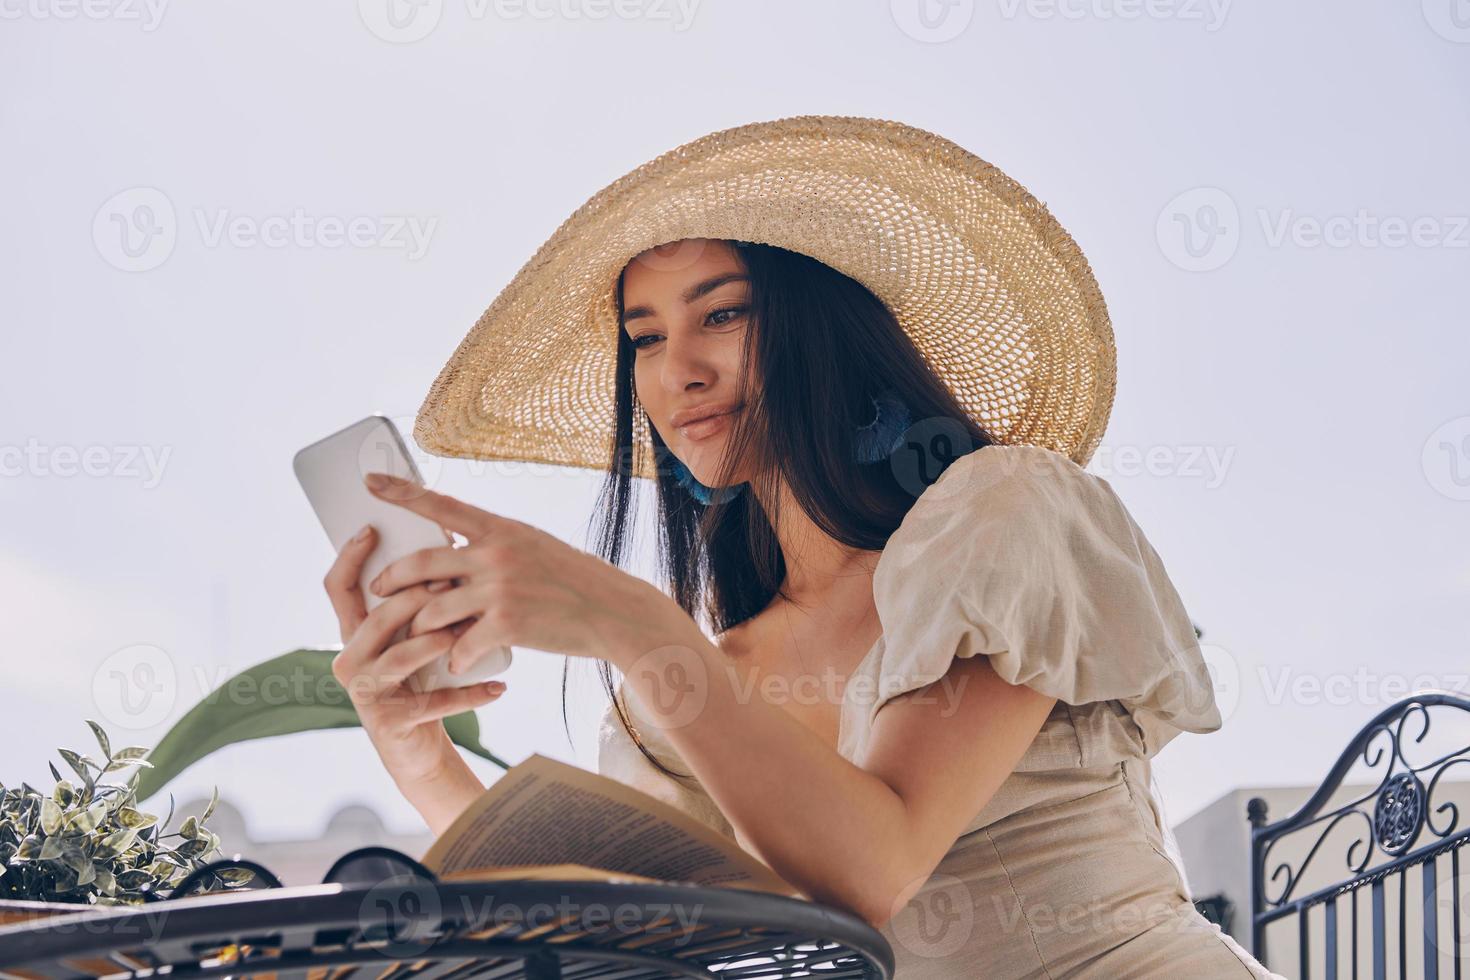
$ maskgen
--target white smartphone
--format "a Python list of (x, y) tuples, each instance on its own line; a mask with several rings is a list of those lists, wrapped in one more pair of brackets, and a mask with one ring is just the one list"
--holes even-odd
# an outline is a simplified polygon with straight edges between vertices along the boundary
[[(423, 485), (422, 478), (397, 428), (383, 415), (371, 415), (296, 452), (292, 468), (337, 554), (356, 532), (368, 523), (377, 530), (378, 543), (364, 564), (360, 580), (365, 607), (369, 612), (385, 599), (366, 588), (385, 566), (420, 549), (453, 545), (453, 537), (436, 522), (373, 495), (362, 481), (368, 472), (383, 472)], [(502, 645), (458, 675), (448, 673), (446, 656), (435, 660), (416, 671), (411, 689), (426, 690), (468, 686), (504, 672), (512, 663), (511, 648)], [(394, 644), (406, 637), (407, 626), (393, 636)]]

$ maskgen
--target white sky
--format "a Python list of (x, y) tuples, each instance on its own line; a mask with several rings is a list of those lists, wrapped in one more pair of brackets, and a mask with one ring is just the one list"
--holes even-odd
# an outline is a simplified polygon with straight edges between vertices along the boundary
[[(1466, 689), (1470, 582), (1470, 349), (1465, 320), (1470, 208), (1470, 30), (1456, 27), (1450, 0), (1374, 5), (1169, 2), (1011, 0), (934, 7), (926, 28), (909, 1), (623, 0), (618, 8), (587, 1), (430, 0), (390, 21), (385, 0), (346, 3), (0, 0), (0, 210), (1, 462), (0, 582), (7, 622), (0, 780), (41, 780), (58, 744), (86, 750), (116, 650), (153, 644), (175, 668), (175, 696), (151, 727), (130, 732), (113, 720), (114, 741), (151, 743), (221, 676), (293, 648), (336, 642), (335, 623), (319, 582), (333, 555), (290, 471), (297, 448), (374, 410), (407, 422), (461, 336), (539, 244), (591, 193), (648, 158), (716, 128), (810, 112), (896, 118), (946, 135), (1008, 172), (1048, 205), (1084, 248), (1108, 300), (1119, 347), (1119, 394), (1094, 471), (1108, 478), (1155, 545), (1218, 662), (1231, 665), (1222, 732), (1178, 738), (1155, 763), (1174, 822), (1240, 784), (1317, 783), (1349, 736), (1389, 701), (1421, 685)], [(231, 748), (192, 769), (170, 787), (183, 800), (219, 783), (261, 837), (313, 834), (341, 804), (366, 801), (398, 829), (418, 826), (359, 731), (298, 736)], [(504, 699), (481, 712), (487, 745), (514, 762), (534, 751), (594, 767), (593, 724), (603, 704), (590, 661), (573, 664), (574, 744), (560, 728), (560, 657), (519, 650)], [(503, 475), (487, 465), (442, 459), (435, 487), (582, 544), (599, 476), (575, 470)], [(367, 218), (368, 243), (328, 248), (320, 234), (272, 247), (249, 237), (213, 236), (221, 219), (255, 230), (298, 211), (310, 220)], [(150, 217), (175, 231), (137, 256), (122, 251), (116, 216)], [(94, 451), (94, 475), (60, 475), (67, 448)], [(1154, 473), (1126, 468), (1127, 448), (1157, 452)], [(422, 237), (388, 235), (400, 217)]]

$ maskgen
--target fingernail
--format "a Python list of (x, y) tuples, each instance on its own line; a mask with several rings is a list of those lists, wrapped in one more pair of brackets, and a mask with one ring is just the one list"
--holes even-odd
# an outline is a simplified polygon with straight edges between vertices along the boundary
[(427, 590), (431, 592), (437, 592), (442, 591), (452, 586), (452, 582), (448, 580), (438, 580), (431, 583), (427, 586)]
[(459, 672), (459, 664), (452, 658), (448, 661), (447, 668), (448, 673), (452, 675), (457, 675)]
[(490, 681), (485, 684), (487, 688), (492, 691), (503, 691), (506, 687), (505, 682), (495, 681)]
[(372, 525), (365, 525), (351, 538), (355, 542), (359, 542), (365, 540), (372, 531)]

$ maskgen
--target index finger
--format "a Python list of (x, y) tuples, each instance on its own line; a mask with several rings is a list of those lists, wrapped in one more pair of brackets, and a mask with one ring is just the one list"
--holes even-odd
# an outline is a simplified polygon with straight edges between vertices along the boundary
[(422, 485), (386, 474), (373, 472), (366, 475), (363, 483), (377, 497), (433, 520), (448, 530), (457, 532), (471, 539), (477, 539), (490, 530), (496, 521), (503, 520), (497, 516), (452, 497), (433, 491)]
[(340, 632), (345, 643), (366, 616), (365, 603), (360, 581), (361, 570), (368, 556), (376, 547), (376, 528), (367, 524), (360, 532), (347, 542), (339, 552), (324, 579), (324, 585), (335, 614), (339, 620)]

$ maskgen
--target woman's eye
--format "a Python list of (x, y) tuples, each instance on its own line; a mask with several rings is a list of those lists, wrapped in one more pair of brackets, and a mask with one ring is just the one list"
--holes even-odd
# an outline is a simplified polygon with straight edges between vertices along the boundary
[[(706, 321), (712, 321), (712, 325), (717, 326), (726, 325), (746, 311), (747, 307), (743, 306), (732, 306), (711, 311), (706, 317)], [(632, 339), (631, 344), (636, 350), (651, 346), (653, 342), (661, 339), (658, 335), (650, 333)], [(720, 318), (725, 314), (731, 314), (728, 318)], [(647, 340), (651, 343), (643, 343)]]
[[(744, 312), (747, 307), (741, 306), (734, 306), (730, 307), (714, 310), (709, 314), (709, 318), (714, 318), (726, 313), (735, 314), (739, 314)], [(722, 325), (730, 320), (721, 320), (715, 325)]]

